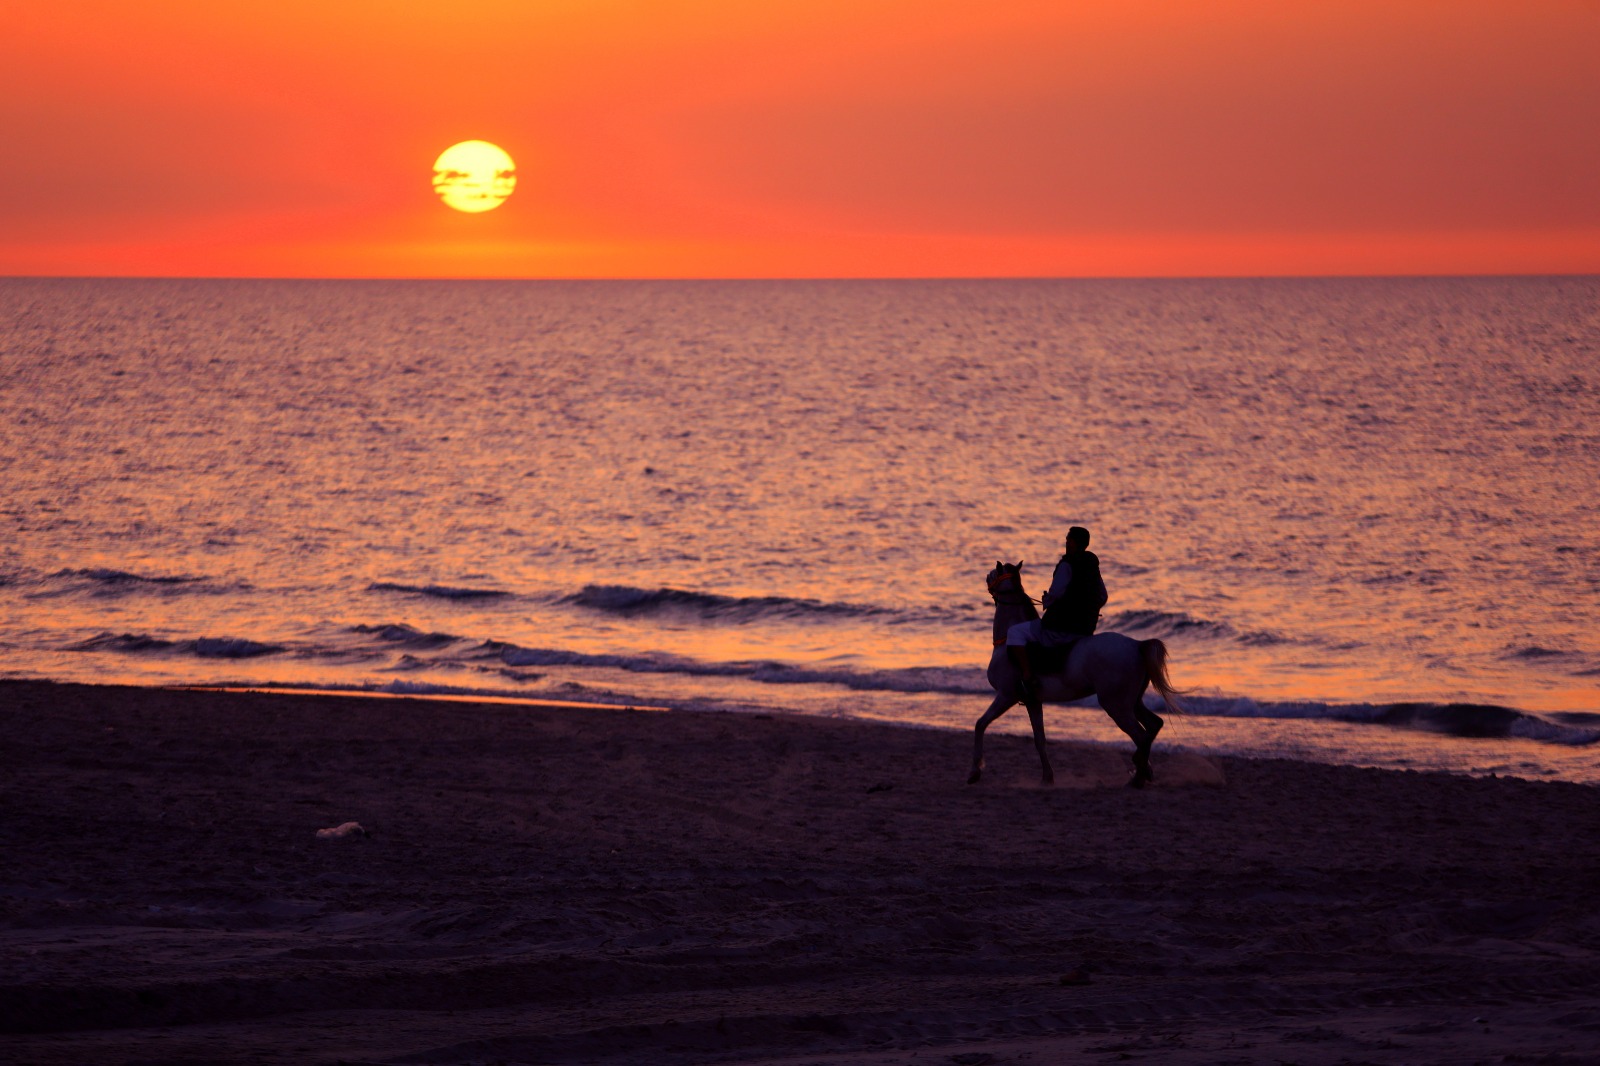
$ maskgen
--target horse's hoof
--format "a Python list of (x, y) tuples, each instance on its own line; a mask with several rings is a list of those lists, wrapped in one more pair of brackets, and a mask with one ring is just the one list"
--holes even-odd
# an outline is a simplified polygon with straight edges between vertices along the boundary
[(982, 770), (973, 770), (970, 774), (967, 780), (967, 785), (972, 785), (977, 784), (981, 780), (982, 774)]
[(1127, 787), (1135, 789), (1143, 789), (1152, 779), (1148, 772), (1135, 771), (1129, 781)]
[(1133, 758), (1135, 778), (1140, 782), (1133, 787), (1141, 787), (1145, 784), (1153, 783), (1154, 777), (1150, 763), (1150, 757), (1148, 749), (1143, 749), (1135, 753)]
[(1055, 782), (1053, 774), (1044, 774), (1041, 779), (1041, 785), (1045, 787), (1049, 787), (1053, 786)]

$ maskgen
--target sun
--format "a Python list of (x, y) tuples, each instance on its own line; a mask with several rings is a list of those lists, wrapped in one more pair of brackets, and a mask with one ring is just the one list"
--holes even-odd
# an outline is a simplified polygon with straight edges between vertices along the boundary
[(499, 206), (510, 196), (516, 185), (515, 165), (511, 157), (497, 145), (482, 140), (470, 140), (455, 144), (445, 150), (435, 162), (432, 182), (434, 190), (446, 205), (461, 212), (472, 213), (487, 212)]

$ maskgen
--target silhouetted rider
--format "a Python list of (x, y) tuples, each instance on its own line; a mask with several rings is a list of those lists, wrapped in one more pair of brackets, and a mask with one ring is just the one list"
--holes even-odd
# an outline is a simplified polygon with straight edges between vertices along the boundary
[(1056, 566), (1050, 587), (1041, 597), (1045, 610), (1042, 618), (1013, 625), (1007, 632), (1007, 654), (1023, 673), (1024, 682), (1031, 687), (1034, 675), (1026, 653), (1026, 644), (1033, 643), (1049, 646), (1068, 644), (1083, 636), (1092, 635), (1097, 625), (1100, 610), (1108, 599), (1096, 555), (1087, 550), (1091, 535), (1085, 527), (1075, 526), (1070, 528), (1065, 538), (1064, 553)]

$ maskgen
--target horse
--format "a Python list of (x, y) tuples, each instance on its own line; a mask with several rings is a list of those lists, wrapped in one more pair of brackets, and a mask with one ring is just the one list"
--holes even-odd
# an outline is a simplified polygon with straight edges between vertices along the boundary
[(1130, 787), (1141, 788), (1155, 780), (1150, 765), (1151, 747), (1165, 720), (1142, 704), (1147, 686), (1153, 686), (1170, 712), (1181, 713), (1180, 693), (1166, 677), (1167, 647), (1159, 638), (1141, 641), (1111, 631), (1080, 638), (1071, 646), (1062, 672), (1037, 676), (1037, 700), (1031, 699), (1024, 689), (1022, 671), (1010, 660), (1004, 640), (1011, 625), (1040, 617), (1021, 583), (1021, 561), (1014, 564), (998, 562), (987, 578), (988, 590), (995, 603), (994, 649), (986, 675), (997, 696), (975, 724), (973, 761), (967, 784), (978, 784), (983, 773), (983, 737), (987, 726), (1020, 701), (1026, 706), (1042, 768), (1042, 784), (1053, 785), (1054, 777), (1047, 752), (1043, 723), (1043, 702), (1064, 703), (1097, 695), (1099, 704), (1135, 745)]

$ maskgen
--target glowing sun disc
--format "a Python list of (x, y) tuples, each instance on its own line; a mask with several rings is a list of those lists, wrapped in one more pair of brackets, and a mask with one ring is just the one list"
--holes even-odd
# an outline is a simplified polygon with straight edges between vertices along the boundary
[(435, 162), (432, 182), (434, 190), (446, 205), (456, 210), (469, 213), (482, 213), (496, 208), (510, 196), (516, 185), (515, 165), (509, 154), (495, 144), (479, 140), (459, 142), (446, 149)]

